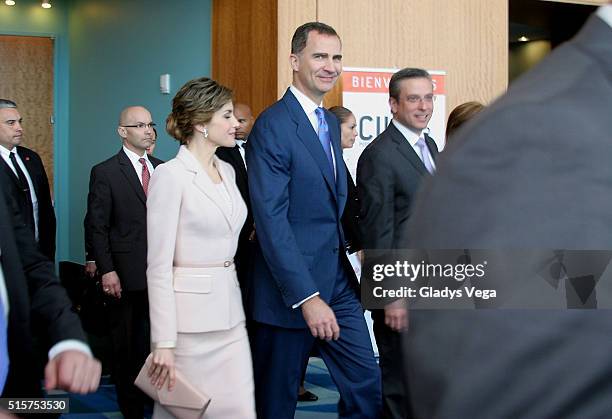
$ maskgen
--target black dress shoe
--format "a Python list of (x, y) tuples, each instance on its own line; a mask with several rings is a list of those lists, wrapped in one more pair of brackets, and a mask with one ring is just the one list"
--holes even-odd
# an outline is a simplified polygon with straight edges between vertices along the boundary
[(298, 394), (298, 401), (303, 402), (313, 402), (318, 400), (318, 396), (311, 392), (307, 390), (302, 394)]

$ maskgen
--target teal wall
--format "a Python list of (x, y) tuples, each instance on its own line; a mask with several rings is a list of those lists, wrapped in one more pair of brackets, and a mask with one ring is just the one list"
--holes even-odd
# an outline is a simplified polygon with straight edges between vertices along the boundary
[(68, 159), (69, 139), (68, 123), (69, 95), (69, 66), (68, 5), (65, 0), (54, 0), (52, 9), (42, 9), (40, 0), (17, 0), (17, 4), (13, 6), (6, 6), (3, 0), (0, 4), (0, 34), (39, 36), (54, 37), (54, 107), (56, 123), (54, 127), (54, 158), (55, 170), (54, 187), (55, 208), (58, 221), (58, 247), (57, 252), (60, 257), (67, 255), (70, 239), (68, 231), (69, 210), (68, 193), (68, 168), (70, 164)]
[[(160, 135), (155, 152), (156, 156), (165, 160), (174, 157), (178, 145), (164, 132), (164, 121), (170, 109), (172, 96), (185, 81), (211, 73), (211, 0), (52, 0), (53, 7), (47, 10), (41, 9), (39, 0), (17, 0), (17, 5), (12, 7), (0, 3), (0, 34), (52, 36), (56, 37), (55, 66), (55, 105), (56, 114), (55, 139), (55, 171), (56, 211), (58, 218), (58, 260), (82, 261), (84, 254), (82, 221), (85, 213), (89, 174), (92, 166), (116, 153), (121, 146), (116, 130), (118, 115), (123, 107), (136, 104), (143, 105), (151, 111)], [(171, 74), (171, 94), (165, 96), (159, 92), (159, 76), (166, 73)]]
[[(124, 106), (139, 104), (148, 108), (158, 126), (159, 137), (155, 151), (156, 156), (165, 160), (176, 155), (177, 145), (164, 131), (164, 122), (170, 110), (172, 97), (185, 81), (211, 73), (211, 0), (129, 0), (72, 0), (69, 13), (70, 67), (70, 158), (69, 170), (70, 244), (68, 254), (63, 257), (80, 262), (84, 256), (82, 221), (85, 213), (89, 174), (92, 166), (115, 154), (120, 149), (120, 141), (116, 131), (119, 113)], [(171, 95), (162, 95), (159, 90), (159, 76), (165, 73), (171, 74)]]

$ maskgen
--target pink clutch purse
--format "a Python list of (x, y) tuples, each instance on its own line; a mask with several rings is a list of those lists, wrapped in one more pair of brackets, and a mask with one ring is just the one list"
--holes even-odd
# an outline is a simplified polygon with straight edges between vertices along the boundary
[(150, 354), (141, 369), (136, 379), (134, 384), (146, 394), (154, 400), (158, 402), (178, 419), (201, 419), (211, 400), (209, 396), (192, 386), (178, 370), (176, 372), (176, 380), (175, 385), (172, 391), (168, 391), (167, 381), (160, 390), (151, 383), (151, 379), (148, 375), (148, 371), (152, 363), (152, 355)]

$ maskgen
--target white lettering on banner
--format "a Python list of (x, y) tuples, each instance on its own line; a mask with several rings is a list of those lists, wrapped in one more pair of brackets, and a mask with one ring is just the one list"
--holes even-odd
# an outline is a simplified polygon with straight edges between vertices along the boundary
[(383, 87), (388, 89), (390, 82), (391, 77), (360, 76), (354, 74), (351, 78), (351, 83), (354, 88), (366, 88), (373, 89), (371, 88), (379, 89)]

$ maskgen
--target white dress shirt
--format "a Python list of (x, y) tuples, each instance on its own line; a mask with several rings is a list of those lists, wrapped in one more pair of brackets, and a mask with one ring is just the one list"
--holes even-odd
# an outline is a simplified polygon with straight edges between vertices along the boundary
[(17, 152), (17, 147), (13, 147), (13, 149), (9, 150), (3, 146), (0, 146), (0, 153), (5, 161), (11, 169), (17, 178), (17, 172), (10, 158), (10, 154), (14, 152), (17, 163), (20, 167), (24, 174), (27, 180), (30, 193), (33, 210), (34, 223), (35, 231), (35, 239), (38, 243), (39, 237), (39, 232), (38, 228), (39, 224), (38, 203), (37, 197), (34, 188), (32, 180), (29, 173), (24, 164), (21, 158)]
[(145, 151), (143, 156), (140, 156), (127, 148), (127, 147), (123, 146), (123, 150), (129, 159), (133, 166), (137, 174), (139, 180), (142, 185), (142, 165), (139, 161), (140, 158), (144, 158), (148, 169), (150, 174), (152, 175), (154, 168), (151, 162), (149, 161), (147, 153)]
[[(424, 162), (424, 157), (421, 153), (421, 148), (417, 145), (418, 139), (422, 137), (424, 138), (424, 134), (422, 132), (418, 134), (396, 120), (392, 118), (392, 122), (396, 128), (397, 128), (414, 150), (417, 156)], [(434, 170), (436, 169), (435, 162), (430, 154), (430, 161)], [(425, 142), (426, 146), (428, 144)]]
[(245, 150), (244, 146), (247, 141), (243, 139), (236, 139), (235, 141), (237, 146), (239, 147), (239, 151), (246, 169), (247, 166), (246, 163)]
[(596, 12), (597, 16), (603, 20), (605, 22), (612, 28), (612, 4), (608, 4), (600, 6)]

